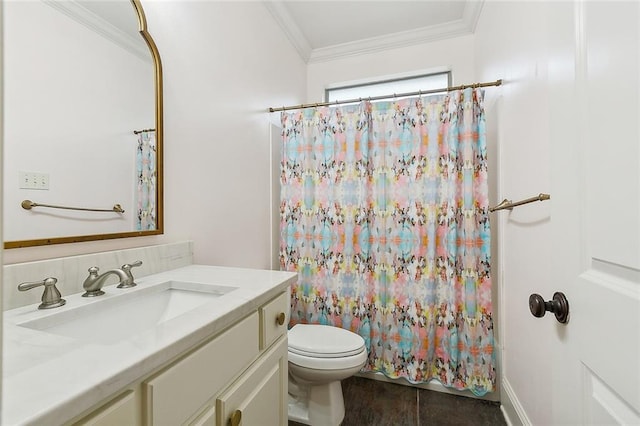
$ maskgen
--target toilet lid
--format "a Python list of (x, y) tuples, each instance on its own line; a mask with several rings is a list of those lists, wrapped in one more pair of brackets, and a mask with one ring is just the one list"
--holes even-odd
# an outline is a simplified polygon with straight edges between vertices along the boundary
[(348, 330), (336, 327), (313, 324), (297, 324), (288, 331), (288, 351), (296, 354), (320, 358), (334, 358), (350, 356), (358, 354), (364, 350), (365, 343), (362, 337)]

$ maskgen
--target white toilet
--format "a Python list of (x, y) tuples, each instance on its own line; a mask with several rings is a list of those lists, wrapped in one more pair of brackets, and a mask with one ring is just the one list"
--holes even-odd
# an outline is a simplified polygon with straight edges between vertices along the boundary
[(347, 330), (330, 326), (310, 324), (297, 324), (288, 331), (289, 400), (288, 409), (289, 420), (313, 426), (337, 426), (342, 422), (345, 413), (343, 397), (340, 381), (357, 373), (365, 365), (367, 354), (364, 339), (359, 335)]

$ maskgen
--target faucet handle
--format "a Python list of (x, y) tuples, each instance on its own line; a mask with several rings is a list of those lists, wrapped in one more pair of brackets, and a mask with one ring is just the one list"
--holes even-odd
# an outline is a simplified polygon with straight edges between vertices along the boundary
[(142, 265), (143, 263), (140, 259), (132, 264), (123, 264), (121, 268), (126, 271), (129, 270), (134, 267), (138, 267)]
[(41, 299), (42, 303), (38, 307), (38, 309), (48, 309), (66, 305), (66, 300), (62, 299), (61, 294), (56, 286), (57, 279), (52, 276), (40, 281), (30, 282), (25, 282), (18, 285), (18, 291), (26, 291), (40, 286), (44, 286), (44, 291)]
[(136, 286), (133, 275), (131, 271), (132, 268), (142, 266), (143, 262), (139, 260), (131, 264), (125, 264), (120, 267), (124, 271), (128, 278), (126, 281), (122, 281), (116, 288), (127, 288)]

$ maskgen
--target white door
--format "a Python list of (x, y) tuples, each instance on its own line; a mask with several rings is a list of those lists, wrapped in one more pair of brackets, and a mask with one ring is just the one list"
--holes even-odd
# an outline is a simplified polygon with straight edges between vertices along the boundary
[[(550, 251), (553, 257), (550, 278), (555, 290), (565, 293), (569, 303), (570, 315), (568, 325), (557, 324), (550, 340), (554, 363), (551, 372), (534, 372), (549, 375), (549, 384), (553, 391), (553, 424), (611, 424), (640, 425), (640, 95), (640, 2), (585, 2), (553, 4), (549, 18), (549, 69), (551, 120), (550, 126), (552, 175), (552, 233), (554, 237)], [(541, 321), (556, 321), (548, 313)], [(553, 295), (543, 295), (548, 301)]]

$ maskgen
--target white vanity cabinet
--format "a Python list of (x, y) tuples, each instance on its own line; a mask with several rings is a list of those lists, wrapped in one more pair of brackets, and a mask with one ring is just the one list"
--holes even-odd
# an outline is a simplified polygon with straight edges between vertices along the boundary
[(240, 319), (202, 345), (185, 353), (169, 364), (144, 377), (122, 391), (114, 398), (75, 424), (176, 426), (181, 425), (244, 425), (275, 426), (287, 424), (287, 350), (288, 296), (285, 291), (263, 305), (259, 309)]

